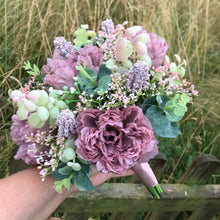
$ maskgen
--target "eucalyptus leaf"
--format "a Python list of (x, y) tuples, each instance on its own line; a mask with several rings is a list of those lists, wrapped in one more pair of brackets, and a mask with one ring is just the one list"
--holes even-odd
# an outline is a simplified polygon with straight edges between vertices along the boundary
[(184, 94), (182, 94), (181, 97), (181, 101), (187, 103), (190, 101), (190, 97), (188, 95)]
[(85, 188), (85, 189), (90, 191), (95, 189), (94, 185), (92, 183), (86, 173), (81, 170), (78, 172), (78, 176), (77, 174), (78, 178), (79, 184)]
[(62, 175), (72, 175), (70, 174), (74, 172), (73, 171), (72, 167), (68, 166), (64, 166), (64, 167), (58, 169), (58, 172)]
[(179, 116), (177, 116), (174, 112), (175, 108), (173, 108), (165, 112), (166, 116), (167, 119), (172, 122), (176, 122), (180, 121), (183, 117), (185, 115)]
[(89, 95), (93, 94), (94, 90), (96, 87), (97, 86), (95, 82), (97, 78), (97, 74), (94, 70), (87, 68), (85, 70), (87, 74), (86, 75), (84, 74), (80, 71), (77, 76), (78, 80), (78, 82), (81, 88), (86, 91)]
[(89, 178), (89, 174), (90, 175), (92, 171), (90, 167), (90, 165), (83, 164), (79, 164), (81, 165), (81, 169), (85, 174), (86, 172), (86, 174)]
[(103, 64), (101, 65), (100, 65), (98, 74), (97, 78), (98, 82), (102, 77), (108, 75), (106, 76), (110, 76), (112, 72), (112, 71)]
[(152, 106), (152, 105), (157, 106), (158, 102), (157, 104), (157, 101), (155, 97), (149, 97), (151, 98), (146, 98), (142, 104), (141, 107), (144, 114), (145, 114), (148, 108)]
[(65, 178), (67, 178), (70, 176), (68, 175), (62, 175), (61, 172), (60, 174), (58, 170), (61, 168), (65, 167), (67, 164), (62, 162), (60, 162), (54, 171), (51, 172), (52, 179), (53, 178), (56, 180), (61, 180)]
[(98, 86), (96, 90), (97, 91), (103, 91), (103, 92), (107, 91), (109, 87), (109, 83), (111, 83), (111, 77), (108, 75), (104, 75), (106, 76), (103, 76), (99, 79)]
[(178, 136), (180, 132), (179, 128), (175, 122), (170, 122), (167, 118), (165, 114), (158, 106), (152, 105), (147, 110), (145, 114), (147, 117), (151, 122), (154, 132), (159, 136), (167, 138), (174, 138)]
[(180, 107), (176, 107), (174, 110), (174, 114), (177, 116), (181, 117), (182, 116), (183, 117), (186, 111), (184, 111), (184, 109)]
[(95, 188), (89, 178), (84, 172), (80, 170), (78, 173), (78, 175), (74, 176), (71, 180), (72, 183), (81, 191), (91, 191), (95, 189)]

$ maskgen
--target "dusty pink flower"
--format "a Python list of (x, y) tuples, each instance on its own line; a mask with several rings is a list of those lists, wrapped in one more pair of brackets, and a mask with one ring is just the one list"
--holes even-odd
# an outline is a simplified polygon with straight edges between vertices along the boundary
[(83, 61), (87, 63), (87, 68), (90, 68), (98, 72), (99, 68), (103, 61), (103, 57), (101, 52), (99, 48), (90, 44), (82, 48), (78, 51), (75, 51), (71, 53), (67, 53), (64, 58), (61, 56), (57, 50), (56, 48), (54, 51), (53, 58), (48, 58), (47, 61), (47, 65), (44, 65), (41, 71), (43, 73), (47, 73), (44, 79), (44, 82), (56, 89), (63, 89), (64, 86), (70, 87), (74, 87), (74, 81), (73, 77), (77, 76), (78, 72), (76, 68), (79, 64), (83, 65)]
[(47, 74), (44, 79), (44, 82), (56, 89), (63, 89), (64, 86), (67, 86), (69, 88), (74, 86), (74, 81), (73, 77), (74, 77), (78, 74), (78, 70), (75, 68), (78, 64), (77, 63), (77, 58), (78, 52), (74, 52), (73, 54), (68, 54), (66, 58), (67, 59), (62, 58), (55, 50), (53, 58), (48, 58), (47, 61), (47, 65), (43, 66), (42, 70), (40, 71), (43, 73), (47, 73)]
[(33, 133), (37, 130), (36, 129), (29, 126), (27, 122), (27, 120), (21, 120), (16, 116), (18, 115), (13, 115), (12, 118), (13, 123), (10, 129), (11, 129), (11, 133), (10, 134), (13, 141), (18, 145), (20, 145), (26, 142), (27, 141), (26, 137), (30, 137), (32, 133)]
[(158, 38), (158, 36), (157, 35), (153, 33), (149, 33), (150, 40), (146, 43), (147, 47), (148, 54), (150, 57), (152, 62), (152, 66), (157, 67), (161, 65), (166, 54), (167, 49), (168, 51), (169, 46), (163, 38)]
[(91, 45), (93, 44), (88, 44), (88, 45), (82, 48), (78, 51), (79, 53), (78, 57), (78, 61), (80, 64), (84, 64), (82, 63), (85, 62), (87, 63), (87, 66), (85, 67), (95, 70), (98, 74), (99, 67), (103, 62), (103, 56), (100, 49), (96, 46)]
[[(36, 134), (37, 130), (36, 129), (29, 126), (27, 120), (28, 119), (22, 120), (21, 120), (16, 116), (18, 115), (13, 115), (12, 118), (13, 124), (10, 129), (11, 129), (11, 133), (10, 134), (13, 141), (18, 145), (19, 145), (19, 148), (14, 158), (18, 160), (19, 159), (21, 159), (25, 161), (25, 163), (30, 164), (37, 164), (36, 162), (36, 158), (34, 153), (33, 150), (34, 147), (33, 144), (36, 144), (36, 147), (39, 147), (39, 144), (34, 143), (26, 138), (31, 136), (31, 134)], [(47, 122), (42, 129), (43, 130), (49, 130), (49, 127)]]
[(36, 165), (37, 163), (35, 155), (33, 151), (34, 147), (32, 142), (28, 143), (24, 143), (21, 145), (20, 145), (18, 150), (15, 156), (13, 157), (17, 160), (21, 159), (25, 161), (26, 164), (31, 164)]
[(104, 111), (101, 111), (93, 109), (88, 109), (80, 113), (77, 118), (78, 127), (77, 129), (78, 137), (75, 143), (77, 147), (76, 152), (82, 158), (95, 164), (97, 169), (102, 172), (111, 172), (121, 174), (126, 170), (131, 167), (146, 154), (150, 155), (148, 159), (154, 157), (158, 152), (157, 145), (157, 141), (154, 136), (154, 132), (150, 122), (143, 114), (141, 108), (134, 106), (129, 106), (126, 108), (117, 108)]

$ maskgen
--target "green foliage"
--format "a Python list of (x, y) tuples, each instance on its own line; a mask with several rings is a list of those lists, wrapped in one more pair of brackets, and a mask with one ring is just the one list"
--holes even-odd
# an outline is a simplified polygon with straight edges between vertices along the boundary
[[(68, 174), (63, 174), (61, 170), (63, 170), (60, 168), (64, 168), (68, 165), (66, 163), (60, 162), (54, 171), (52, 171), (51, 176), (56, 180), (63, 180), (64, 178), (68, 178), (70, 176), (68, 172)], [(58, 171), (60, 170), (61, 172)]]
[[(109, 88), (109, 84), (111, 81), (111, 76), (110, 78), (111, 70), (104, 66), (105, 65), (100, 65), (98, 74), (93, 70), (88, 68), (84, 68), (86, 67), (86, 63), (85, 63), (83, 68), (80, 64), (76, 67), (79, 71), (79, 72), (77, 76), (77, 81), (79, 84), (82, 91), (86, 91), (88, 95), (93, 95), (95, 91), (96, 92), (105, 92)], [(98, 81), (97, 83), (95, 82)]]
[[(166, 108), (166, 104), (170, 102), (168, 98), (165, 96), (157, 96), (156, 98), (154, 97), (147, 98), (143, 103), (141, 107), (144, 113), (151, 122), (152, 125), (155, 133), (159, 136), (169, 138), (173, 138), (177, 137), (180, 133), (179, 127), (177, 125), (174, 121), (174, 117), (175, 119), (177, 118), (175, 114), (171, 115), (172, 111), (172, 110), (176, 105), (171, 106), (170, 111), (169, 113), (166, 113), (165, 108)], [(168, 115), (169, 117), (166, 116)]]
[[(112, 1), (108, 6), (105, 1), (97, 1), (99, 8), (90, 0), (82, 0), (68, 6), (68, 10), (66, 10), (66, 1), (59, 1), (55, 4), (49, 0), (39, 0), (32, 4), (33, 0), (26, 0), (22, 1), (5, 1), (6, 4), (1, 4), (0, 9), (2, 13), (0, 24), (2, 28), (0, 34), (2, 40), (0, 46), (0, 53), (1, 67), (12, 89), (13, 88), (19, 88), (21, 82), (27, 82), (27, 76), (22, 68), (24, 60), (29, 60), (40, 67), (45, 64), (48, 57), (52, 57), (53, 43), (54, 37), (64, 35), (68, 40), (73, 39), (73, 30), (78, 29), (78, 24), (89, 23), (91, 29), (98, 29), (98, 24), (104, 19), (102, 15), (107, 14), (112, 18), (115, 24), (128, 20), (130, 26), (137, 24), (144, 26), (146, 25), (146, 20), (149, 20), (149, 30), (165, 37), (169, 45), (168, 54), (178, 53), (182, 57), (187, 60), (186, 76), (195, 83), (201, 95), (195, 101), (193, 107), (189, 107), (189, 111), (184, 119), (184, 123), (180, 123), (181, 133), (175, 140), (163, 138), (159, 140), (160, 151), (164, 152), (168, 159), (170, 167), (163, 175), (164, 182), (175, 182), (187, 168), (187, 161), (190, 155), (194, 159), (200, 155), (212, 153), (220, 160), (220, 155), (219, 146), (220, 142), (219, 133), (219, 92), (220, 55), (219, 51), (220, 47), (219, 41), (220, 37), (220, 13), (218, 13), (218, 1), (179, 1), (175, 0), (169, 2), (156, 0), (154, 13), (151, 13), (152, 9), (152, 1), (142, 1), (137, 5), (135, 1)], [(2, 101), (0, 104), (1, 108), (1, 114), (0, 125), (1, 129), (0, 144), (0, 178), (9, 175), (9, 161), (17, 149), (10, 139), (10, 131), (11, 121), (10, 117), (14, 114), (14, 110), (8, 100), (8, 87), (6, 81), (0, 73)], [(172, 178), (169, 178), (171, 172), (174, 171)], [(215, 180), (220, 184), (220, 177)]]
[(90, 180), (88, 176), (84, 171), (80, 170), (78, 173), (78, 175), (73, 178), (72, 183), (81, 191), (91, 191), (95, 189), (95, 188)]
[(74, 33), (74, 35), (77, 37), (74, 39), (74, 43), (75, 45), (78, 49), (83, 46), (89, 44), (87, 43), (92, 43), (92, 41), (88, 40), (88, 32), (87, 34), (86, 29), (82, 28), (77, 29)]
[(65, 167), (62, 167), (58, 169), (58, 173), (64, 176), (67, 175), (67, 176), (71, 175), (73, 171), (72, 167), (68, 166), (63, 166)]
[(34, 64), (33, 67), (31, 65), (29, 61), (25, 62), (24, 63), (24, 67), (23, 65), (24, 68), (27, 72), (28, 73), (31, 75), (35, 75), (35, 74), (39, 75), (40, 73), (40, 71), (38, 67)]
[(90, 164), (86, 164), (83, 162), (77, 159), (76, 158), (76, 162), (81, 164), (81, 170), (77, 171), (75, 171), (71, 168), (73, 167), (68, 166), (67, 163), (60, 162), (56, 168), (51, 174), (52, 177), (59, 181), (55, 181), (54, 186), (56, 191), (60, 193), (62, 192), (62, 188), (64, 187), (68, 189), (69, 189), (71, 183), (75, 185), (80, 191), (94, 190), (95, 188), (91, 182), (89, 178), (89, 177), (91, 173)]
[(156, 134), (162, 137), (170, 138), (174, 138), (178, 136), (180, 133), (180, 132), (179, 128), (175, 122), (173, 122), (169, 121), (163, 111), (157, 106), (152, 105), (152, 106), (148, 108), (145, 114), (151, 122), (152, 125), (155, 133)]
[(104, 64), (100, 65), (97, 78), (98, 82), (102, 77), (106, 76), (110, 76), (112, 72), (111, 71), (111, 70), (104, 65), (102, 65)]
[(69, 190), (70, 189), (71, 181), (69, 178), (65, 178), (60, 181), (55, 181), (54, 183), (55, 189), (58, 193), (62, 193), (62, 191), (63, 187), (67, 188)]

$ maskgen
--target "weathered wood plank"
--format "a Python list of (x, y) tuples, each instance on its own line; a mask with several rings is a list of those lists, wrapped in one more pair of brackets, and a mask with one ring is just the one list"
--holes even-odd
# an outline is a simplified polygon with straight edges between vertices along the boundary
[(116, 183), (112, 184), (106, 183), (97, 187), (96, 191), (88, 192), (79, 192), (75, 193), (70, 196), (58, 207), (57, 212), (76, 213), (83, 213), (81, 212), (90, 213), (95, 211), (98, 212), (127, 212), (156, 211), (160, 210), (163, 211), (175, 211), (196, 210), (204, 206), (208, 203), (212, 204), (214, 207), (218, 207), (220, 203), (220, 185), (194, 185), (190, 186), (182, 184), (163, 184), (161, 185), (164, 191), (160, 200), (153, 198), (146, 188), (143, 184), (132, 184)]
[(195, 160), (188, 169), (183, 175), (177, 182), (178, 183), (197, 184), (203, 184), (207, 183), (207, 182), (215, 171), (220, 167), (220, 162), (215, 156), (211, 155), (205, 155)]
[(220, 202), (218, 207), (217, 205), (217, 207), (212, 205), (213, 204), (207, 204), (206, 206), (202, 207), (198, 210), (193, 213), (188, 219), (189, 220), (205, 220), (212, 219), (213, 216), (219, 213), (220, 213)]
[(154, 173), (157, 178), (158, 182), (160, 180), (163, 173), (167, 166), (167, 162), (168, 162), (167, 158), (163, 153), (159, 153), (159, 154), (154, 157), (154, 158), (149, 161), (149, 163)]
[(90, 214), (86, 213), (66, 213), (64, 216), (64, 220), (88, 220), (90, 216)]
[(134, 220), (137, 214), (136, 212), (117, 212), (119, 213), (115, 213), (111, 216), (111, 220)]

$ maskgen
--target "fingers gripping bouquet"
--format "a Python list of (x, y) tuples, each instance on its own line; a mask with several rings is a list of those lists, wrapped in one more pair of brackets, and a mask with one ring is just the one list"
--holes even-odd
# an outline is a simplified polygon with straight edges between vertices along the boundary
[(177, 122), (182, 119), (187, 109), (187, 104), (192, 102), (192, 95), (197, 95), (197, 90), (184, 78), (185, 68), (185, 61), (181, 62), (180, 56), (174, 55), (178, 63), (170, 62), (167, 55), (168, 45), (165, 40), (153, 33), (149, 33), (140, 26), (126, 27), (127, 21), (114, 27), (112, 20), (108, 19), (101, 23), (101, 30), (97, 33), (87, 30), (87, 27), (82, 25), (75, 33), (73, 44), (62, 37), (55, 38), (54, 42), (55, 48), (53, 57), (48, 59), (46, 65), (39, 71), (38, 67), (27, 62), (24, 67), (32, 76), (30, 81), (20, 90), (9, 91), (10, 97), (18, 110), (12, 118), (11, 137), (19, 147), (15, 158), (24, 160), (28, 164), (38, 165), (43, 181), (47, 175), (51, 175), (55, 180), (55, 189), (61, 193), (63, 186), (69, 189), (72, 182), (79, 190), (93, 190), (94, 188), (89, 178), (91, 172), (90, 164), (94, 164), (99, 172), (121, 174), (132, 167), (154, 195), (158, 198), (162, 191), (152, 171), (147, 162), (158, 153), (157, 141), (154, 135), (169, 138), (175, 138), (180, 132)]

